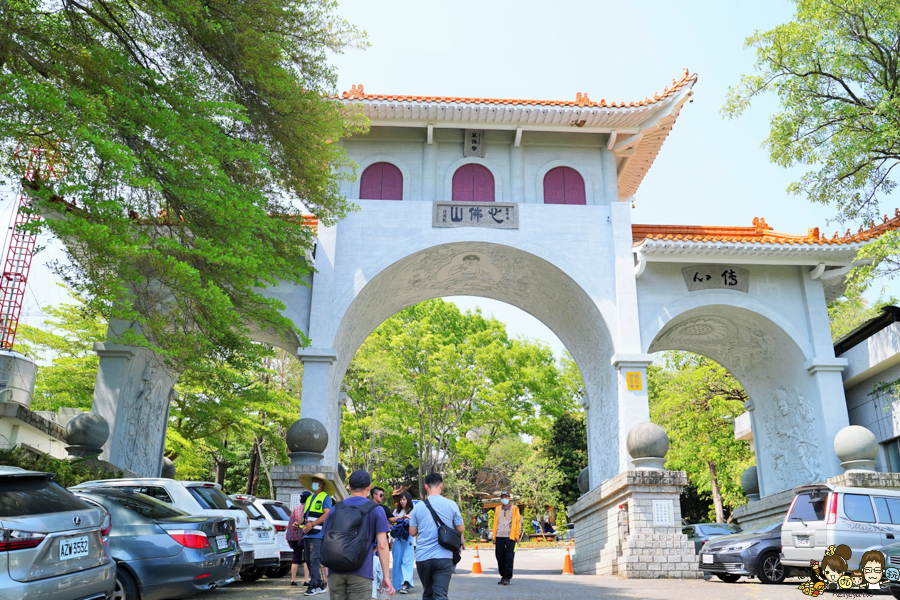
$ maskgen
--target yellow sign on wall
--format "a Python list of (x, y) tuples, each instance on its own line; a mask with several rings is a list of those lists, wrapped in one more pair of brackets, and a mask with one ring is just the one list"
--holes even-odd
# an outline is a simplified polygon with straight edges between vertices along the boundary
[(642, 391), (642, 378), (640, 372), (627, 372), (626, 375), (627, 390), (632, 391)]

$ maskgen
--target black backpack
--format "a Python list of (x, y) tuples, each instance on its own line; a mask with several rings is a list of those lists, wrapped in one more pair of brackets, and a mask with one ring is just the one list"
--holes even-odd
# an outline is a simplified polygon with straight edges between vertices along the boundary
[(328, 524), (322, 540), (320, 558), (321, 564), (335, 571), (346, 573), (359, 569), (373, 552), (374, 533), (369, 529), (368, 514), (380, 505), (370, 500), (366, 504), (359, 506), (348, 505), (343, 501), (336, 504), (328, 516)]

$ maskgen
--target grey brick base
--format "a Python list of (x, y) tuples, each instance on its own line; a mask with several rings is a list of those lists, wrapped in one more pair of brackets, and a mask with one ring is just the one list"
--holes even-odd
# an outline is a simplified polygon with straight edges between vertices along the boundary
[(276, 499), (291, 504), (291, 494), (300, 494), (305, 490), (298, 479), (301, 474), (322, 472), (330, 481), (334, 483), (337, 490), (336, 500), (343, 500), (349, 495), (344, 484), (340, 479), (336, 469), (320, 465), (277, 465), (272, 468), (271, 474), (275, 490)]
[[(694, 543), (689, 541), (681, 531), (680, 493), (687, 482), (686, 473), (682, 471), (627, 471), (603, 483), (580, 498), (568, 511), (570, 521), (575, 523), (575, 553), (573, 557), (573, 568), (576, 574), (612, 574), (632, 578), (698, 578), (702, 576), (698, 569)], [(673, 521), (670, 526), (655, 526), (653, 516), (653, 500), (672, 500), (674, 509)], [(623, 529), (619, 505), (627, 505), (628, 533)]]

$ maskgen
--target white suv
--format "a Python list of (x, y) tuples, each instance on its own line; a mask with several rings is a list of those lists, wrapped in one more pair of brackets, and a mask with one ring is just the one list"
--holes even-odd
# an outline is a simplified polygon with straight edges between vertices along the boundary
[(276, 541), (280, 551), (280, 568), (270, 568), (267, 573), (267, 577), (274, 578), (284, 577), (289, 571), (292, 563), (293, 551), (286, 538), (286, 534), (291, 512), (289, 505), (283, 502), (275, 500), (256, 498), (253, 504), (266, 518), (275, 529)]
[(280, 549), (276, 538), (277, 534), (275, 527), (267, 516), (266, 511), (260, 509), (255, 504), (258, 500), (254, 495), (236, 494), (229, 497), (248, 515), (250, 522), (249, 541), (253, 546), (255, 553), (254, 568), (241, 573), (241, 578), (246, 581), (254, 581), (259, 579), (271, 569), (280, 569)]
[(262, 561), (266, 564), (256, 564), (255, 548), (250, 531), (250, 523), (247, 512), (220, 490), (221, 486), (217, 483), (181, 481), (162, 478), (132, 478), (89, 481), (70, 488), (72, 491), (96, 488), (127, 487), (172, 505), (192, 515), (221, 516), (230, 517), (235, 520), (238, 541), (243, 551), (240, 574), (243, 580), (247, 575), (251, 580), (258, 567), (264, 572), (263, 566), (268, 567), (279, 563), (270, 559)]

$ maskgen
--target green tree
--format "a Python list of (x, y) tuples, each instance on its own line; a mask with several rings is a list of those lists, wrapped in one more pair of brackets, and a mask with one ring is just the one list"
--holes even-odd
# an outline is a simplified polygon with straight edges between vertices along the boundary
[[(792, 193), (806, 195), (811, 201), (834, 206), (838, 222), (854, 221), (869, 226), (879, 217), (879, 205), (897, 184), (892, 173), (900, 157), (900, 41), (900, 5), (894, 0), (795, 0), (796, 12), (793, 21), (748, 38), (747, 45), (756, 49), (756, 75), (745, 75), (738, 86), (731, 89), (722, 113), (730, 118), (740, 115), (757, 95), (772, 91), (780, 98), (780, 110), (772, 117), (770, 132), (766, 144), (773, 162), (785, 167), (803, 165), (811, 169), (788, 189)], [(890, 231), (865, 248), (859, 256), (872, 261), (852, 275), (859, 288), (879, 270), (893, 277), (900, 269), (897, 254), (899, 234)]]
[(648, 386), (652, 421), (666, 428), (671, 444), (667, 457), (667, 468), (686, 471), (690, 481), (700, 493), (709, 493), (713, 500), (713, 513), (717, 522), (726, 522), (725, 508), (733, 509), (745, 502), (740, 480), (741, 473), (754, 462), (752, 450), (748, 442), (734, 439), (734, 417), (744, 412), (743, 403), (748, 397), (743, 389), (730, 373), (713, 361), (703, 356), (682, 352), (667, 352), (664, 367), (652, 365), (648, 372), (648, 380), (655, 380), (654, 385)]
[(50, 318), (44, 321), (41, 328), (20, 324), (18, 329), (16, 350), (37, 361), (36, 380), (32, 408), (36, 410), (56, 411), (61, 407), (71, 407), (86, 410), (91, 408), (99, 358), (93, 349), (93, 343), (105, 341), (107, 325), (105, 321), (83, 304), (65, 304), (44, 309)]
[(881, 314), (882, 307), (896, 305), (897, 300), (892, 297), (885, 299), (881, 297), (871, 304), (859, 293), (851, 292), (828, 305), (829, 318), (833, 340), (836, 341), (849, 333), (867, 321)]
[(536, 452), (517, 469), (512, 478), (513, 490), (518, 502), (525, 504), (526, 510), (523, 519), (524, 526), (528, 527), (528, 517), (539, 519), (547, 511), (547, 507), (559, 505), (560, 501), (560, 495), (558, 490), (564, 480), (564, 476), (556, 463)]
[(300, 284), (308, 270), (303, 256), (312, 248), (314, 233), (299, 223), (303, 207), (316, 214), (321, 222), (333, 225), (350, 207), (339, 191), (338, 179), (353, 172), (337, 140), (363, 128), (363, 118), (334, 99), (335, 75), (326, 54), (365, 44), (364, 35), (334, 15), (333, 0), (176, 1), (170, 0), (101, 0), (49, 3), (36, 0), (0, 1), (0, 169), (17, 180), (22, 174), (11, 153), (17, 143), (57, 149), (66, 165), (67, 175), (55, 185), (38, 172), (28, 191), (33, 200), (30, 209), (51, 216), (30, 228), (45, 228), (66, 242), (70, 262), (58, 264), (62, 276), (83, 298), (93, 313), (138, 324), (142, 333), (126, 336), (127, 343), (149, 343), (180, 369), (208, 360), (226, 361), (241, 369), (253, 365), (261, 348), (250, 342), (251, 327), (290, 332), (294, 325), (280, 314), (284, 304), (264, 297), (263, 290), (280, 282)]
[(554, 421), (549, 439), (544, 447), (545, 454), (558, 465), (563, 477), (559, 490), (561, 501), (568, 505), (574, 504), (582, 494), (577, 484), (577, 479), (580, 473), (588, 464), (586, 421), (584, 413), (565, 413)]

